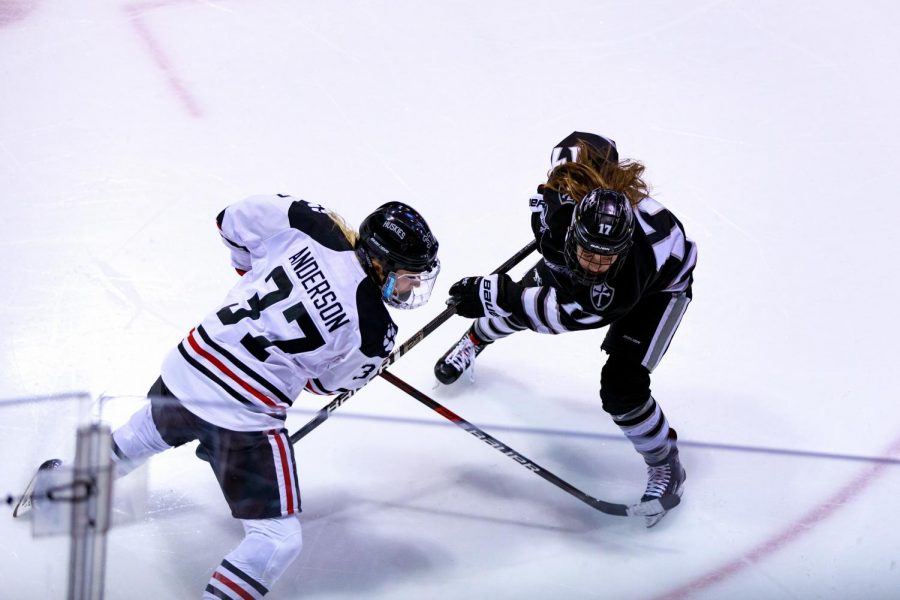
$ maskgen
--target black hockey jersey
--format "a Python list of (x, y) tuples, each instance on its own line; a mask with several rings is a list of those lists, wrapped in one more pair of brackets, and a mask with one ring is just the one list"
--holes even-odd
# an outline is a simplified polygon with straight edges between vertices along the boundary
[(373, 378), (392, 349), (397, 329), (380, 297), (380, 291), (363, 270), (353, 248), (324, 207), (302, 200), (279, 195), (250, 197), (225, 209), (217, 218), (222, 239), (231, 251), (232, 265), (244, 274), (220, 306), (212, 312), (167, 356), (162, 369), (163, 381), (188, 409), (207, 421), (230, 430), (247, 431), (282, 427), (286, 410), (303, 389), (320, 394), (331, 394), (359, 388)]
[(627, 314), (643, 296), (657, 292), (680, 293), (689, 290), (697, 255), (696, 244), (685, 236), (683, 226), (665, 207), (650, 197), (645, 198), (634, 208), (637, 224), (633, 236), (633, 245), (620, 269), (605, 282), (592, 285), (581, 284), (573, 280), (563, 254), (565, 236), (571, 221), (576, 202), (542, 185), (530, 200), (532, 228), (545, 264), (552, 273), (554, 281), (539, 282), (540, 286), (523, 288), (521, 309), (513, 314), (523, 325), (538, 332), (553, 333), (602, 327)]

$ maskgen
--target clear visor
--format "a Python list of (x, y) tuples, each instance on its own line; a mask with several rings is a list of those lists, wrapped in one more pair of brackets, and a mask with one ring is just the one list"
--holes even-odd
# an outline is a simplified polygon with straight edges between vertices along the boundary
[(382, 288), (383, 292), (383, 300), (390, 306), (401, 309), (411, 309), (423, 305), (429, 300), (438, 274), (440, 270), (440, 262), (436, 260), (433, 268), (422, 272), (414, 272), (401, 269), (389, 273)]

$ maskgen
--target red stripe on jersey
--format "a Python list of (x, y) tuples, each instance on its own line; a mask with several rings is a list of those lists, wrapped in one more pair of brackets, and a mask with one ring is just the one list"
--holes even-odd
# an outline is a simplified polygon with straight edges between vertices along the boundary
[(312, 393), (319, 395), (328, 395), (323, 392), (313, 387), (313, 385), (311, 381), (307, 381), (307, 382), (304, 387), (306, 390)]
[(253, 396), (268, 406), (275, 408), (282, 408), (277, 403), (254, 388), (238, 376), (223, 363), (214, 356), (199, 346), (194, 337), (194, 329), (191, 329), (187, 339), (192, 349), (206, 359)]
[(218, 571), (216, 571), (211, 577), (222, 583), (233, 591), (244, 600), (255, 600), (253, 596), (248, 593), (237, 584)]
[(287, 514), (294, 514), (292, 481), (291, 479), (290, 470), (287, 458), (287, 452), (281, 434), (276, 433), (274, 436), (280, 454), (282, 474), (285, 484), (285, 491), (287, 507)]

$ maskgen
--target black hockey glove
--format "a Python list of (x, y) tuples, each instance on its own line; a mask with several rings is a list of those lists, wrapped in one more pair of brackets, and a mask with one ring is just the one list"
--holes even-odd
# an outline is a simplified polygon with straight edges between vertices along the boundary
[(466, 277), (453, 284), (449, 291), (451, 297), (447, 301), (447, 305), (455, 305), (457, 314), (461, 316), (470, 318), (491, 317), (507, 317), (521, 308), (521, 287), (504, 274), (496, 274), (485, 277)]

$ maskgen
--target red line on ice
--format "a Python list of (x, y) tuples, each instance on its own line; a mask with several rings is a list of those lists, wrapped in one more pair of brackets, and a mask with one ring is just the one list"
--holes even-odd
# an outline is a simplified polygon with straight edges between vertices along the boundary
[[(759, 562), (810, 531), (835, 513), (841, 506), (860, 494), (890, 466), (895, 466), (888, 463), (878, 463), (868, 467), (859, 475), (833, 495), (822, 502), (804, 516), (790, 524), (783, 530), (744, 554), (675, 589), (657, 597), (657, 600), (673, 600), (685, 598), (721, 582), (737, 574), (753, 564)], [(900, 452), (900, 437), (891, 444), (886, 456), (893, 456)]]
[(180, 3), (184, 0), (162, 0), (157, 2), (143, 2), (124, 7), (130, 21), (136, 32), (145, 45), (156, 64), (165, 76), (168, 84), (183, 106), (192, 117), (198, 118), (204, 116), (201, 109), (185, 85), (178, 76), (171, 62), (143, 19), (143, 15), (148, 11), (157, 8)]

